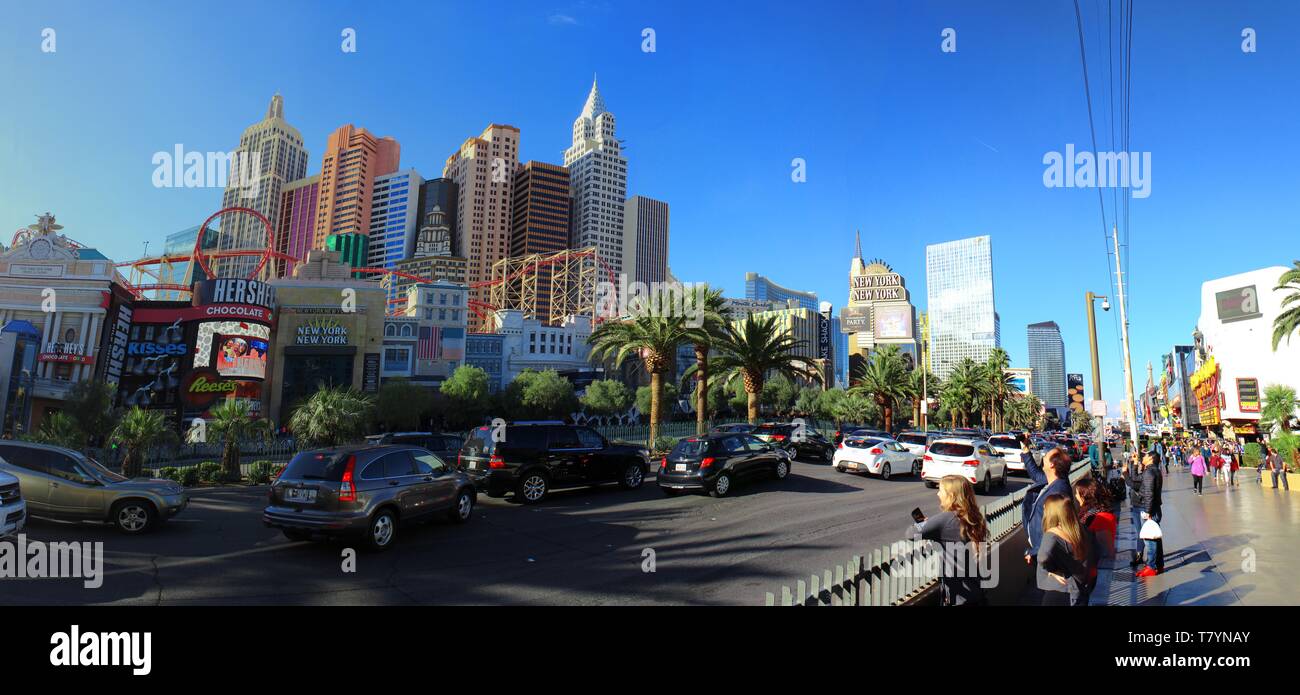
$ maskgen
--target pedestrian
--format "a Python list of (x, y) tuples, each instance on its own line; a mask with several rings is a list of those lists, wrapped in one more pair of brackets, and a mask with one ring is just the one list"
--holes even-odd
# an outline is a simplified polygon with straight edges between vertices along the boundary
[(949, 475), (941, 478), (937, 494), (942, 512), (921, 522), (916, 535), (922, 539), (940, 542), (943, 547), (942, 575), (940, 583), (943, 605), (987, 605), (979, 559), (981, 553), (992, 553), (987, 523), (980, 510), (973, 487), (969, 481), (957, 475)]
[(1190, 473), (1192, 474), (1194, 493), (1198, 495), (1203, 495), (1203, 480), (1207, 472), (1207, 464), (1199, 449), (1192, 448), (1190, 457), (1188, 461)]
[(1070, 455), (1062, 448), (1058, 447), (1045, 452), (1041, 465), (1031, 456), (1024, 460), (1031, 484), (1022, 503), (1022, 515), (1028, 538), (1028, 545), (1025, 555), (1026, 564), (1032, 564), (1038, 556), (1042, 536), (1043, 505), (1049, 495), (1059, 495), (1070, 497), (1072, 492), (1068, 479), (1071, 464)]
[[(1139, 519), (1136, 525), (1140, 530), (1147, 520), (1153, 520), (1158, 524), (1162, 517), (1162, 493), (1163, 481), (1158, 460), (1152, 451), (1142, 459), (1142, 471), (1138, 491), (1137, 507)], [(1151, 577), (1164, 570), (1162, 538), (1144, 539), (1145, 567), (1135, 574), (1139, 577)]]
[(1223, 461), (1216, 444), (1211, 450), (1207, 462), (1211, 470), (1212, 483), (1218, 488)]
[[(1085, 477), (1076, 482), (1073, 487), (1076, 502), (1080, 510), (1080, 523), (1092, 533), (1098, 549), (1098, 559), (1108, 559), (1114, 556), (1115, 539), (1117, 535), (1117, 522), (1107, 488), (1093, 477)], [(1090, 571), (1087, 589), (1090, 595), (1096, 584), (1098, 573), (1098, 563), (1094, 563)]]
[(1078, 509), (1072, 497), (1049, 493), (1044, 501), (1042, 516), (1042, 540), (1038, 551), (1037, 586), (1043, 593), (1042, 606), (1074, 606), (1087, 605), (1089, 596), (1088, 587), (1090, 573), (1097, 563), (1097, 549), (1091, 533), (1080, 522)]
[(1268, 454), (1265, 460), (1265, 464), (1271, 473), (1272, 479), (1272, 489), (1277, 489), (1280, 476), (1283, 489), (1289, 491), (1289, 484), (1287, 479), (1286, 468), (1283, 458), (1276, 448), (1270, 444), (1265, 446)]
[(1229, 487), (1237, 487), (1236, 474), (1240, 467), (1240, 459), (1241, 457), (1235, 444), (1229, 453), (1227, 462), (1228, 470), (1228, 483)]

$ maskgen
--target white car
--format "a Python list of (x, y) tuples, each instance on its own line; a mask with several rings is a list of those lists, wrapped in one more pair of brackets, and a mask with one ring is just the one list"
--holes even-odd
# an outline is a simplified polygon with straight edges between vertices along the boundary
[(1019, 442), (1014, 436), (1007, 434), (994, 434), (987, 441), (995, 456), (1001, 457), (1011, 471), (1024, 472), (1026, 467), (1021, 460), (1021, 447)]
[(994, 484), (1004, 487), (1010, 470), (1005, 460), (994, 452), (986, 440), (977, 438), (947, 437), (938, 439), (931, 444), (923, 458), (922, 476), (928, 487), (937, 487), (939, 480), (948, 475), (958, 475), (970, 481), (982, 494), (988, 494)]
[(919, 473), (920, 467), (919, 459), (898, 442), (892, 439), (872, 437), (854, 437), (850, 436), (843, 441), (841, 447), (837, 449), (833, 458), (832, 464), (839, 472), (864, 472), (877, 475), (887, 480), (895, 473), (908, 473), (915, 475)]
[(26, 506), (22, 496), (18, 479), (0, 470), (0, 538), (7, 538), (18, 534), (24, 529), (26, 522)]
[(896, 441), (919, 459), (924, 456), (926, 449), (930, 443), (936, 440), (940, 435), (934, 432), (928, 432), (910, 431), (901, 433), (897, 436)]

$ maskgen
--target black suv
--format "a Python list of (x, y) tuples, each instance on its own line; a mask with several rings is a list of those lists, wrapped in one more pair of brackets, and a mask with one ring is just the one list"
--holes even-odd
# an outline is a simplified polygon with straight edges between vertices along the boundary
[(804, 456), (830, 463), (833, 459), (836, 446), (811, 427), (801, 427), (795, 424), (775, 424), (769, 423), (758, 427), (749, 434), (789, 453), (792, 459)]
[(624, 489), (636, 489), (643, 483), (649, 466), (649, 451), (641, 447), (612, 443), (591, 428), (558, 424), (512, 424), (498, 428), (484, 426), (470, 432), (458, 457), (458, 468), (470, 476), (478, 489), (491, 497), (502, 497), (509, 493), (524, 504), (534, 504), (543, 500), (552, 488), (618, 482)]
[(670, 453), (661, 460), (657, 481), (664, 494), (670, 496), (689, 491), (704, 491), (715, 497), (723, 497), (733, 492), (735, 482), (767, 476), (782, 480), (790, 473), (790, 461), (786, 452), (767, 442), (745, 433), (712, 433), (701, 437), (690, 437), (679, 440)]

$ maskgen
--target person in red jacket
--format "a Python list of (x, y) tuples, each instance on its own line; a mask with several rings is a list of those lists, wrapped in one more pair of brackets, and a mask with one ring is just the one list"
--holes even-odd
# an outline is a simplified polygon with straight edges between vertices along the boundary
[[(1117, 518), (1113, 512), (1112, 502), (1107, 488), (1089, 475), (1073, 483), (1073, 491), (1080, 513), (1080, 523), (1094, 533), (1099, 551), (1098, 555), (1102, 559), (1113, 558), (1117, 531)], [(1097, 581), (1097, 567), (1094, 563), (1090, 570), (1088, 589), (1089, 594), (1094, 589)]]

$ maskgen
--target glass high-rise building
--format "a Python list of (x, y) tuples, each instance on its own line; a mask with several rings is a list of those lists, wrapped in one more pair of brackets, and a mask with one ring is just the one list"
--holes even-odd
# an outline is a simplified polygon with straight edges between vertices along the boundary
[(1053, 320), (1028, 325), (1027, 329), (1029, 362), (1033, 375), (1031, 387), (1033, 393), (1046, 406), (1052, 408), (1065, 408), (1068, 404), (1064, 347), (1059, 326)]
[(631, 280), (646, 284), (666, 282), (667, 276), (669, 236), (669, 205), (664, 202), (638, 195), (628, 199), (625, 204), (624, 237), (623, 255), (625, 271)]
[[(274, 250), (305, 262), (308, 251), (313, 248), (315, 223), (320, 185), (320, 175), (316, 175), (287, 183), (283, 186), (279, 217), (276, 227)], [(278, 258), (273, 261), (277, 277), (289, 277), (292, 273), (294, 262)]]
[(995, 308), (991, 248), (991, 237), (985, 235), (926, 246), (927, 296), (931, 362), (934, 375), (941, 379), (947, 378), (957, 363), (966, 357), (981, 363), (986, 361), (994, 348), (1000, 347), (1000, 319)]
[(745, 299), (778, 302), (785, 305), (789, 300), (793, 300), (801, 307), (815, 311), (819, 311), (819, 301), (816, 293), (794, 290), (784, 287), (757, 273), (747, 272), (745, 276)]
[(409, 257), (414, 249), (419, 222), (418, 211), (422, 177), (415, 169), (408, 169), (375, 177), (371, 205), (369, 234), (368, 265), (374, 268), (393, 268), (396, 263)]

